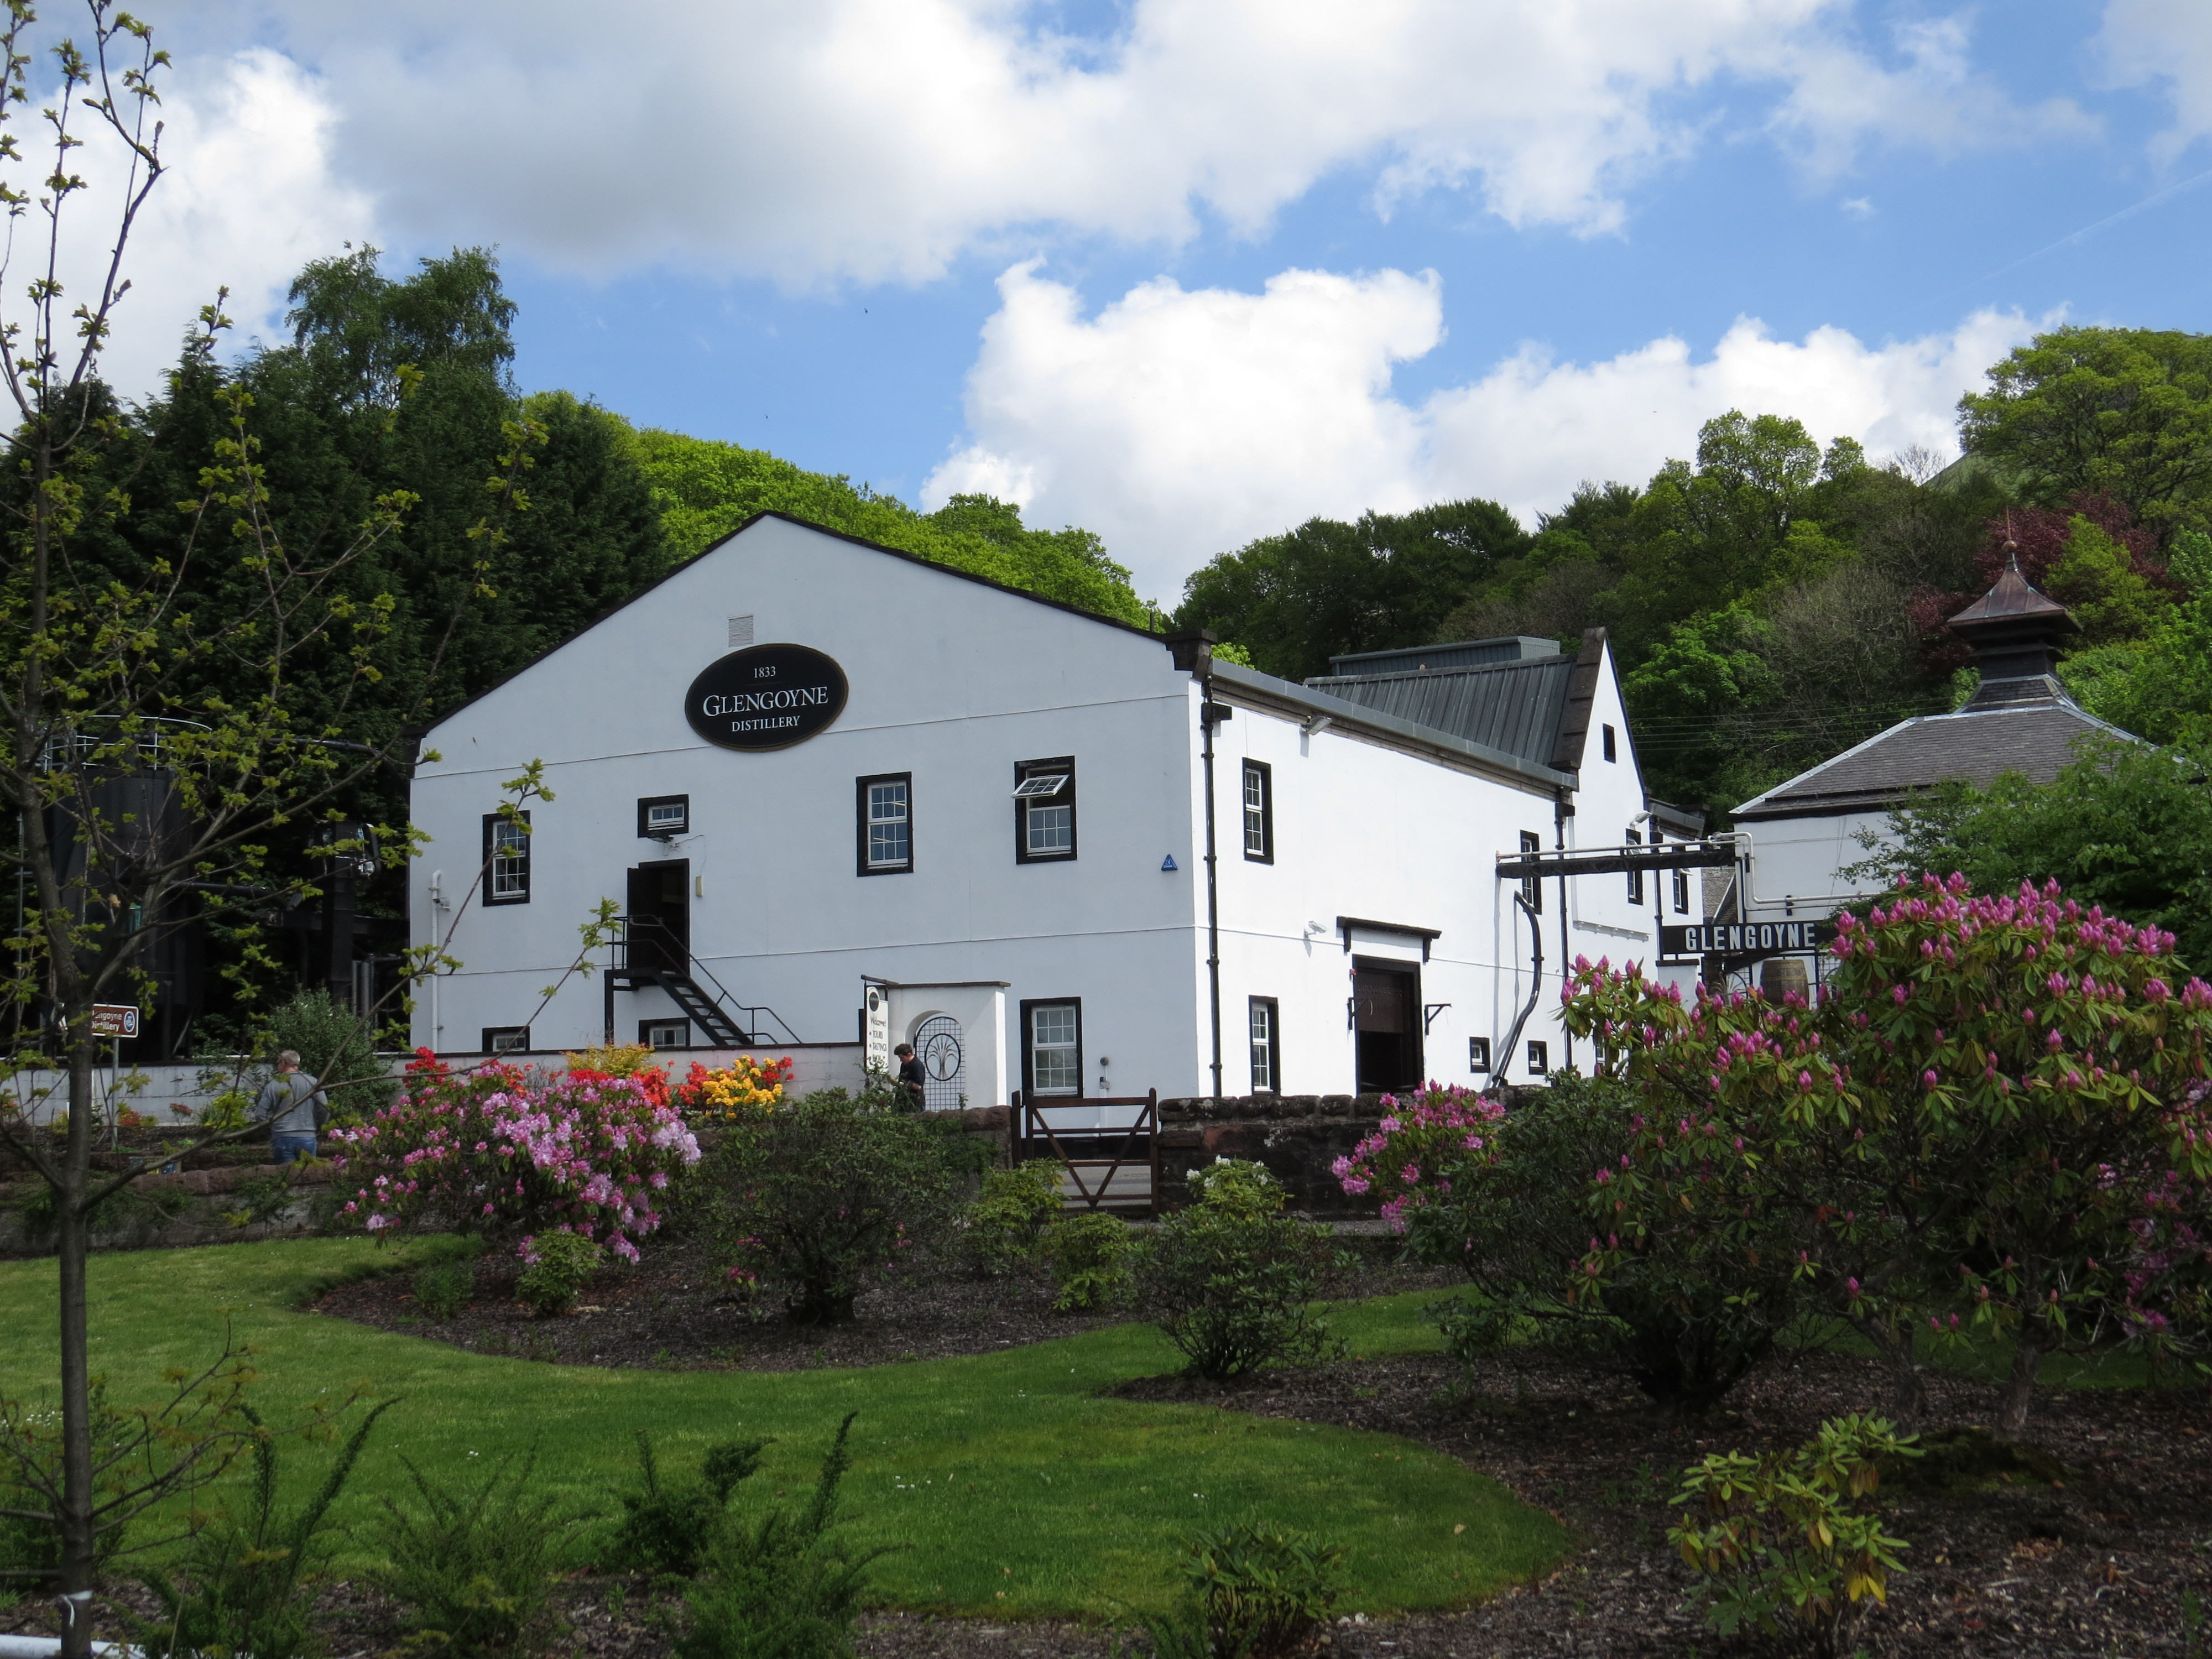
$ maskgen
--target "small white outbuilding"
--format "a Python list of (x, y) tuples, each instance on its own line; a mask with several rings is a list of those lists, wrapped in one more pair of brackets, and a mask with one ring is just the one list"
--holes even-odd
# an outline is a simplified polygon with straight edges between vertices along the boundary
[[(411, 937), (459, 960), (417, 994), (416, 1042), (444, 1054), (559, 1050), (612, 1039), (679, 1048), (743, 1048), (873, 1058), (911, 1041), (929, 1063), (933, 1107), (1084, 1095), (1343, 1093), (1443, 1080), (1533, 1082), (1571, 1055), (1556, 1018), (1562, 962), (1579, 954), (1656, 962), (1659, 923), (1701, 921), (1700, 883), (1666, 871), (1519, 881), (1499, 875), (1498, 854), (1683, 837), (1697, 827), (1646, 799), (1603, 634), (1568, 655), (1550, 641), (1507, 639), (1340, 659), (1331, 676), (1298, 685), (1215, 659), (1206, 635), (1159, 635), (776, 514), (763, 514), (428, 731), (411, 787), (413, 818), (432, 838), (412, 880)], [(552, 795), (526, 805), (526, 830), (500, 816), (503, 784), (536, 760)], [(620, 911), (622, 941), (579, 955), (579, 929), (604, 898)]]

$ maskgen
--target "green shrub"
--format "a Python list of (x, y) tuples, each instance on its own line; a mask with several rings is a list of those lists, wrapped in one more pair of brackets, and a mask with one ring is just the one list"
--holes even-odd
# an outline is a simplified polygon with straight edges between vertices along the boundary
[(474, 1263), (465, 1258), (434, 1262), (417, 1269), (412, 1276), (411, 1287), (418, 1308), (429, 1317), (441, 1322), (453, 1320), (466, 1305), (474, 1290)]
[(1709, 1624), (1725, 1638), (1747, 1628), (1795, 1638), (1817, 1659), (1835, 1659), (1851, 1650), (1850, 1635), (1868, 1601), (1884, 1601), (1889, 1575), (1901, 1570), (1896, 1553), (1908, 1544), (1884, 1533), (1875, 1497), (1881, 1459), (1918, 1456), (1917, 1449), (1899, 1439), (1887, 1420), (1853, 1414), (1822, 1424), (1816, 1437), (1790, 1450), (1756, 1457), (1742, 1453), (1713, 1454), (1685, 1472), (1682, 1493), (1674, 1501), (1686, 1510), (1668, 1533), (1688, 1564), (1704, 1576), (1700, 1591)]
[(394, 1401), (386, 1401), (369, 1411), (338, 1452), (320, 1486), (305, 1505), (289, 1515), (280, 1515), (276, 1504), (277, 1470), (276, 1442), (249, 1405), (240, 1407), (254, 1428), (252, 1491), (242, 1513), (221, 1512), (214, 1521), (191, 1532), (177, 1563), (185, 1589), (162, 1571), (149, 1569), (137, 1575), (161, 1607), (155, 1620), (131, 1619), (139, 1650), (149, 1659), (221, 1655), (252, 1656), (252, 1659), (299, 1659), (319, 1650), (310, 1623), (313, 1580), (327, 1564), (327, 1513), (345, 1485), (378, 1419)]
[(1186, 1178), (1192, 1201), (1221, 1212), (1249, 1218), (1279, 1213), (1287, 1202), (1288, 1192), (1264, 1165), (1254, 1161), (1217, 1158), (1212, 1164), (1194, 1167)]
[(376, 1578), (380, 1587), (406, 1607), (410, 1646), (454, 1659), (518, 1650), (534, 1644), (544, 1631), (554, 1579), (567, 1540), (586, 1516), (562, 1512), (557, 1498), (529, 1492), (536, 1461), (535, 1450), (495, 1463), (478, 1486), (450, 1489), (435, 1485), (410, 1460), (401, 1459), (422, 1506), (413, 1512), (386, 1498), (386, 1522), (380, 1538), (388, 1560)]
[(1045, 1231), (1040, 1248), (1050, 1267), (1056, 1291), (1053, 1307), (1062, 1312), (1090, 1311), (1126, 1302), (1131, 1287), (1129, 1264), (1133, 1249), (1129, 1229), (1121, 1218), (1110, 1214), (1091, 1212), (1066, 1216)]
[(956, 1212), (956, 1177), (945, 1159), (943, 1137), (918, 1117), (858, 1102), (840, 1089), (807, 1095), (788, 1110), (728, 1130), (704, 1171), (713, 1208), (712, 1230), (733, 1280), (767, 1284), (781, 1292), (790, 1316), (802, 1323), (828, 1323), (847, 1319), (870, 1274), (916, 1257), (945, 1232)]
[(1056, 1162), (1036, 1159), (1009, 1169), (992, 1170), (984, 1176), (980, 1196), (963, 1213), (957, 1229), (957, 1253), (962, 1267), (972, 1278), (985, 1279), (1005, 1277), (1033, 1263), (1045, 1228), (1062, 1213)]
[(698, 1572), (722, 1522), (727, 1503), (736, 1486), (756, 1472), (769, 1439), (721, 1443), (711, 1448), (704, 1458), (702, 1480), (690, 1482), (662, 1482), (649, 1437), (641, 1429), (636, 1435), (643, 1491), (620, 1495), (624, 1512), (613, 1536), (610, 1553), (616, 1565), (690, 1578)]
[(599, 1246), (580, 1234), (550, 1231), (525, 1241), (524, 1256), (526, 1265), (517, 1283), (518, 1295), (536, 1317), (556, 1317), (568, 1311), (603, 1262), (603, 1254)]
[(301, 992), (274, 1012), (257, 1048), (264, 1060), (289, 1048), (301, 1055), (301, 1069), (324, 1084), (327, 1122), (333, 1127), (347, 1127), (362, 1121), (394, 1102), (401, 1085), (376, 1054), (374, 1030), (369, 1023), (336, 1002), (325, 988)]
[(1776, 1208), (1755, 1205), (1729, 1232), (1681, 1225), (1658, 1213), (1603, 1283), (1593, 1285), (1574, 1271), (1595, 1235), (1620, 1222), (1613, 1188), (1592, 1175), (1617, 1170), (1635, 1134), (1638, 1097), (1620, 1082), (1559, 1073), (1542, 1097), (1486, 1127), (1482, 1151), (1442, 1167), (1449, 1185), (1406, 1212), (1409, 1248), (1418, 1260), (1463, 1271), (1477, 1295), (1437, 1304), (1448, 1345), (1464, 1359), (1522, 1338), (1575, 1362), (1626, 1376), (1658, 1403), (1692, 1413), (1706, 1410), (1773, 1350), (1782, 1334), (1808, 1311), (1794, 1273), (1800, 1247), (1793, 1220)]
[(684, 1628), (674, 1644), (675, 1659), (848, 1659), (853, 1651), (853, 1628), (868, 1567), (884, 1550), (851, 1556), (828, 1537), (836, 1513), (839, 1484), (850, 1462), (847, 1445), (854, 1416), (848, 1415), (839, 1428), (806, 1510), (796, 1515), (772, 1508), (750, 1526), (732, 1522), (718, 1528), (705, 1578), (687, 1596)]
[(1353, 1258), (1334, 1247), (1333, 1230), (1279, 1213), (1285, 1194), (1259, 1165), (1235, 1166), (1225, 1161), (1193, 1176), (1200, 1201), (1164, 1220), (1142, 1255), (1137, 1281), (1139, 1293), (1195, 1375), (1224, 1381), (1271, 1363), (1311, 1364), (1340, 1351), (1312, 1305), (1353, 1265)]
[(1252, 1517), (1194, 1537), (1183, 1570), (1188, 1599), (1165, 1619), (1148, 1621), (1156, 1659), (1285, 1659), (1305, 1648), (1343, 1595), (1342, 1551), (1306, 1534)]

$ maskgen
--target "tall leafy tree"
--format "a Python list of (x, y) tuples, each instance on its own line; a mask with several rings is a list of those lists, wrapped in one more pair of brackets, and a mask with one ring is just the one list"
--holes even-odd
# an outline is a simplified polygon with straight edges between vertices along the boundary
[(629, 440), (660, 515), (672, 558), (694, 557), (761, 511), (775, 511), (1138, 626), (1148, 625), (1156, 614), (1131, 588), (1128, 570), (1111, 559), (1100, 537), (1078, 527), (1048, 532), (1024, 526), (1018, 506), (981, 495), (957, 495), (935, 513), (927, 514), (845, 477), (814, 473), (767, 453), (648, 428)]
[(2212, 507), (2212, 336), (2170, 331), (2067, 326), (2037, 336), (1993, 368), (1987, 392), (1969, 392), (1960, 401), (1962, 435), (1969, 449), (2013, 471), (2033, 498), (2052, 504), (2080, 493), (2109, 496), (2166, 538), (2179, 529), (2206, 527)]
[[(210, 1419), (176, 1398), (125, 1443), (147, 1454), (117, 1491), (112, 1441), (96, 1446), (86, 1299), (90, 1224), (98, 1206), (159, 1159), (95, 1169), (94, 1006), (141, 1000), (148, 953), (199, 912), (237, 916), (313, 890), (270, 866), (267, 847), (289, 824), (337, 816), (339, 800), (398, 756), (345, 739), (349, 691), (378, 684), (374, 659), (395, 613), (392, 594), (356, 584), (392, 544), (411, 501), (398, 490), (374, 495), (353, 521), (295, 541), (276, 509), (249, 391), (214, 370), (215, 307), (205, 313), (179, 379), (217, 392), (216, 437), (186, 490), (143, 489), (155, 445), (115, 414), (97, 380), (141, 210), (162, 174), (155, 76), (166, 62), (145, 26), (102, 0), (88, 0), (88, 33), (52, 50), (61, 88), (43, 113), (49, 137), (38, 181), (0, 180), (15, 227), (9, 250), (35, 267), (23, 289), (0, 271), (0, 372), (15, 416), (5, 438), (11, 489), (0, 501), (9, 557), (0, 576), (0, 781), (16, 830), (4, 854), (25, 902), (0, 978), (17, 1069), (61, 1061), (65, 1133), (35, 1127), (16, 1102), (0, 1109), (0, 1139), (48, 1186), (57, 1232), (60, 1480), (46, 1476), (46, 1431), (9, 1410), (0, 1441), (38, 1491), (54, 1492), (67, 1659), (88, 1654), (94, 1571), (103, 1547), (136, 1511), (193, 1481)], [(72, 154), (89, 139), (108, 149), (124, 180), (116, 220), (96, 234), (106, 257), (87, 292), (70, 293), (50, 273), (68, 268), (82, 191)], [(0, 123), (25, 106), (36, 15), (13, 0), (0, 35)], [(502, 538), (479, 483), (474, 565), (494, 562)], [(240, 1380), (232, 1352), (207, 1376), (215, 1420), (234, 1416), (224, 1394)], [(510, 447), (489, 499), (513, 502), (520, 450)], [(361, 858), (366, 844), (327, 825), (331, 855)], [(133, 527), (160, 526), (161, 552), (133, 551)], [(0, 158), (21, 166), (12, 132)]]
[(1234, 553), (1220, 555), (1188, 579), (1177, 625), (1208, 628), (1246, 648), (1261, 670), (1294, 680), (1327, 673), (1331, 656), (1431, 642), (1450, 613), (1504, 562), (1526, 556), (1531, 538), (1509, 511), (1493, 501), (1472, 499), (1443, 503), (1405, 514), (1367, 514), (1354, 523), (1317, 518), (1283, 535), (1260, 538)]

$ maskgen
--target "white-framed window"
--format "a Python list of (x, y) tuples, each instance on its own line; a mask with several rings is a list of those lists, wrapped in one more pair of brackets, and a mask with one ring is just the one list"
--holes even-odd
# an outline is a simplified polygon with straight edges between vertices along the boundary
[(1243, 817), (1244, 856), (1248, 860), (1267, 863), (1273, 862), (1272, 769), (1265, 763), (1247, 759), (1243, 765)]
[[(1632, 905), (1643, 905), (1645, 896), (1645, 872), (1640, 869), (1632, 869), (1627, 873), (1627, 888), (1628, 902)], [(1640, 832), (1632, 829), (1626, 832), (1626, 842), (1632, 847), (1642, 845), (1644, 837)]]
[(529, 1026), (512, 1026), (508, 1027), (483, 1028), (481, 1053), (494, 1054), (529, 1051), (531, 1047)]
[(1023, 1005), (1024, 1054), (1029, 1091), (1034, 1096), (1075, 1096), (1082, 1093), (1081, 1009), (1079, 1000), (1026, 1001)]
[(1075, 769), (1073, 757), (1064, 757), (1017, 763), (1013, 799), (1016, 819), (1016, 858), (1018, 863), (1068, 860), (1077, 856), (1077, 818)]
[(871, 875), (910, 872), (913, 868), (912, 775), (903, 773), (862, 777), (856, 781), (858, 873)]
[(687, 794), (641, 799), (638, 803), (638, 834), (640, 837), (665, 840), (690, 834), (689, 799)]
[(682, 1048), (691, 1047), (690, 1022), (686, 1018), (647, 1020), (641, 1023), (639, 1042), (652, 1049)]
[(1690, 915), (1690, 872), (1688, 869), (1678, 868), (1671, 872), (1674, 910), (1679, 916)]
[(1253, 997), (1249, 1000), (1249, 1025), (1250, 1059), (1250, 1090), (1255, 1094), (1280, 1091), (1279, 1019), (1278, 1001), (1273, 998)]
[(485, 870), (482, 901), (488, 905), (523, 903), (529, 902), (531, 887), (531, 843), (530, 813), (526, 811), (512, 817), (496, 812), (483, 817), (483, 853)]

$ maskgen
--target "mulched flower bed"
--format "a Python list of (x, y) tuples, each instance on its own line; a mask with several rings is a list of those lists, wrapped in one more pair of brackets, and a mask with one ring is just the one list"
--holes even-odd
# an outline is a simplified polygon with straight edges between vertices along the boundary
[[(1822, 1419), (1881, 1405), (1886, 1384), (1871, 1363), (1817, 1352), (1770, 1364), (1728, 1396), (1731, 1409), (1707, 1422), (1670, 1421), (1630, 1389), (1536, 1361), (1485, 1361), (1471, 1371), (1433, 1354), (1272, 1374), (1229, 1389), (1163, 1377), (1123, 1386), (1125, 1398), (1207, 1401), (1239, 1410), (1401, 1434), (1462, 1458), (1567, 1522), (1579, 1535), (1573, 1556), (1547, 1581), (1468, 1612), (1334, 1632), (1337, 1652), (1407, 1659), (1466, 1656), (1688, 1656), (1761, 1651), (1760, 1644), (1722, 1645), (1685, 1606), (1692, 1576), (1663, 1540), (1680, 1469), (1711, 1451), (1778, 1447), (1808, 1437)], [(2033, 1655), (2045, 1659), (2109, 1659), (2206, 1653), (2212, 1629), (2189, 1642), (2181, 1610), (2185, 1589), (2212, 1609), (2212, 1441), (2201, 1390), (2047, 1389), (2037, 1396), (2027, 1463), (1942, 1492), (1918, 1480), (1895, 1493), (1891, 1530), (1910, 1540), (1906, 1575), (1861, 1626), (1856, 1641), (1869, 1656)], [(1930, 1426), (1990, 1424), (1997, 1406), (1994, 1387), (1939, 1376), (1930, 1379)]]
[[(1121, 1319), (1054, 1313), (1050, 1284), (1039, 1273), (978, 1283), (920, 1269), (887, 1278), (859, 1297), (853, 1322), (829, 1328), (793, 1324), (772, 1304), (750, 1306), (731, 1295), (702, 1246), (672, 1241), (648, 1249), (637, 1267), (605, 1272), (568, 1316), (536, 1320), (514, 1297), (518, 1264), (504, 1255), (480, 1258), (476, 1264), (477, 1294), (466, 1308), (449, 1322), (428, 1319), (416, 1301), (410, 1277), (396, 1274), (357, 1281), (325, 1294), (315, 1311), (475, 1350), (568, 1364), (767, 1370), (862, 1366), (969, 1355), (1074, 1334)], [(1362, 1297), (1446, 1284), (1435, 1273), (1375, 1264), (1360, 1269), (1343, 1293)]]
[[(1708, 1451), (1786, 1445), (1809, 1436), (1823, 1418), (1881, 1405), (1885, 1382), (1869, 1361), (1814, 1352), (1776, 1361), (1740, 1386), (1714, 1419), (1686, 1421), (1654, 1412), (1628, 1387), (1527, 1354), (1463, 1368), (1442, 1355), (1404, 1356), (1267, 1374), (1226, 1388), (1163, 1376), (1122, 1384), (1121, 1397), (1195, 1403), (1402, 1435), (1462, 1459), (1569, 1523), (1576, 1537), (1571, 1556), (1546, 1580), (1465, 1612), (1333, 1626), (1324, 1650), (1359, 1659), (1492, 1659), (1494, 1655), (1688, 1659), (1782, 1651), (1755, 1640), (1721, 1644), (1687, 1607), (1692, 1576), (1663, 1541), (1680, 1470)], [(1895, 1489), (1891, 1528), (1911, 1542), (1906, 1573), (1859, 1629), (1856, 1644), (1869, 1656), (2031, 1655), (2041, 1659), (2197, 1659), (2212, 1643), (2184, 1626), (2184, 1591), (2212, 1606), (2212, 1425), (2201, 1390), (2046, 1390), (2036, 1401), (2032, 1457), (2009, 1459), (1947, 1488), (1923, 1480)], [(362, 1281), (328, 1294), (319, 1311), (469, 1346), (609, 1365), (708, 1365), (767, 1370), (874, 1364), (984, 1352), (1089, 1328), (1102, 1322), (1052, 1315), (1046, 1285), (1024, 1279), (979, 1285), (914, 1273), (864, 1296), (854, 1323), (830, 1332), (761, 1320), (726, 1298), (702, 1253), (673, 1243), (590, 1292), (592, 1312), (532, 1322), (514, 1302), (506, 1264), (480, 1263), (477, 1302), (450, 1323), (422, 1320), (404, 1276)], [(863, 1620), (858, 1651), (872, 1659), (990, 1659), (1115, 1653), (1116, 1633), (1093, 1628), (881, 1614)], [(583, 1578), (565, 1589), (557, 1650), (595, 1659), (663, 1659), (669, 1639), (641, 1581)], [(365, 1585), (329, 1586), (319, 1616), (334, 1659), (365, 1659), (398, 1648), (397, 1608)], [(1987, 1424), (1996, 1409), (1994, 1387), (1939, 1375), (1930, 1378), (1931, 1426)], [(1352, 1289), (1362, 1295), (1435, 1285), (1433, 1276), (1373, 1266)], [(0, 1630), (44, 1629), (46, 1608), (30, 1600), (0, 1615)]]

